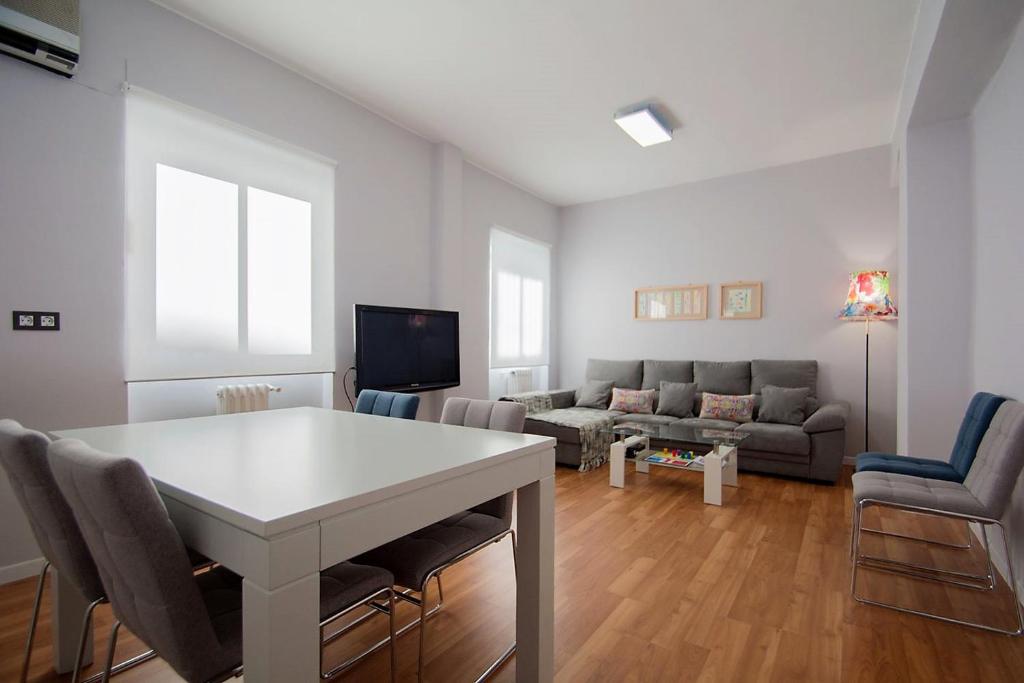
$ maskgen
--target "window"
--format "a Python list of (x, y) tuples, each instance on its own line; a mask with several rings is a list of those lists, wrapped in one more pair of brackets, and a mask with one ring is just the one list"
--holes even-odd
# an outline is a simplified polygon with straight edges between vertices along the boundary
[(333, 263), (334, 163), (133, 87), (126, 96), (126, 208), (127, 380), (143, 380), (334, 371)]
[(548, 364), (549, 305), (550, 293), (550, 246), (496, 228), (491, 231), (491, 368), (502, 368), (539, 366)]

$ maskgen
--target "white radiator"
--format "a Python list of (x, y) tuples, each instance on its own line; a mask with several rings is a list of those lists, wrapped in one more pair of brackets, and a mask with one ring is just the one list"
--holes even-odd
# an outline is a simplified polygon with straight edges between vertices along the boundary
[(507, 393), (511, 395), (521, 393), (533, 391), (533, 372), (532, 368), (520, 368), (510, 370), (507, 376)]
[(271, 392), (280, 392), (281, 388), (266, 384), (249, 384), (218, 386), (216, 391), (217, 401), (217, 414), (221, 415), (265, 410), (269, 408), (269, 396)]

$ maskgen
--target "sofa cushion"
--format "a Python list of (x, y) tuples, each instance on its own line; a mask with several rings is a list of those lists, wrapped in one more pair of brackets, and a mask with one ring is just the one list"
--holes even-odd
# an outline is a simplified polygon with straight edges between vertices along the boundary
[(747, 433), (751, 435), (740, 443), (739, 448), (762, 451), (769, 451), (799, 455), (809, 455), (811, 442), (809, 435), (798, 426), (782, 424), (760, 423), (748, 423), (737, 426), (736, 431)]
[(608, 408), (609, 401), (611, 396), (613, 385), (613, 381), (593, 380), (589, 380), (577, 391), (575, 407), (602, 409)]
[(745, 395), (750, 393), (751, 379), (750, 363), (746, 361), (724, 362), (694, 361), (694, 377), (700, 391), (726, 395)]
[(744, 395), (740, 396), (705, 393), (702, 398), (700, 418), (721, 419), (742, 423), (751, 421), (753, 417), (755, 395)]
[(750, 363), (751, 393), (761, 393), (764, 386), (769, 385), (787, 388), (809, 388), (811, 397), (816, 396), (818, 365), (817, 361), (811, 360), (754, 360)]
[(662, 382), (693, 383), (693, 361), (643, 360), (643, 368), (642, 389), (659, 389)]
[(585, 422), (601, 423), (626, 414), (616, 411), (575, 407), (566, 409), (548, 411), (534, 414), (527, 416), (524, 428), (524, 433), (555, 437), (559, 442), (580, 445), (580, 439), (579, 428), (557, 424), (549, 420), (559, 421), (565, 418), (567, 413), (571, 413), (573, 418)]
[(798, 425), (802, 425), (806, 418), (806, 403), (810, 391), (807, 387), (793, 388), (787, 388), (770, 385), (765, 385), (762, 389), (761, 401), (757, 418), (757, 422)]
[(712, 419), (695, 417), (679, 419), (674, 423), (689, 427), (698, 428), (709, 429), (732, 430), (738, 427), (739, 423), (726, 420)]
[(660, 385), (656, 414), (680, 418), (693, 417), (694, 401), (697, 389), (696, 383), (686, 383), (662, 381)]
[(608, 409), (636, 414), (653, 414), (654, 410), (655, 393), (654, 389), (640, 390), (625, 389), (614, 387), (612, 391), (612, 399)]
[(642, 361), (588, 359), (585, 380), (596, 380), (611, 381), (615, 387), (634, 389), (642, 389), (642, 378), (643, 366)]
[(616, 424), (628, 423), (633, 422), (648, 425), (665, 425), (672, 424), (678, 421), (678, 418), (669, 415), (645, 414), (625, 414), (614, 418)]

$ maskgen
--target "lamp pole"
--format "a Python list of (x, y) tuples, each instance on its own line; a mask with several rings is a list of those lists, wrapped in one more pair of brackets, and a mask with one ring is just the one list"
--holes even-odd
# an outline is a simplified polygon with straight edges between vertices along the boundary
[(865, 401), (864, 424), (864, 448), (865, 452), (869, 451), (869, 389), (870, 327), (871, 317), (865, 317)]

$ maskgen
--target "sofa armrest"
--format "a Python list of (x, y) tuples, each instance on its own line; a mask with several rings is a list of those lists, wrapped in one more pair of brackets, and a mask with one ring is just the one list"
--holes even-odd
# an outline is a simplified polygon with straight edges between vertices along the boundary
[(516, 394), (503, 396), (498, 400), (505, 401), (513, 401), (519, 396), (525, 395), (534, 396), (545, 394), (549, 395), (551, 399), (552, 409), (556, 409), (572, 407), (575, 403), (575, 390), (555, 390), (544, 392), (529, 392), (526, 394)]
[(839, 430), (845, 429), (850, 407), (846, 402), (837, 402), (824, 405), (807, 418), (803, 425), (803, 431), (810, 434)]

